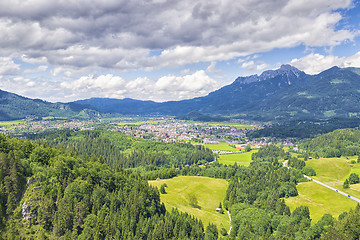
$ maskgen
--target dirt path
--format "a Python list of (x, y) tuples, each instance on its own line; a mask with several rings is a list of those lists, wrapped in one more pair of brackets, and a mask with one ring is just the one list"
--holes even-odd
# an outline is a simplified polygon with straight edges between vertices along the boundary
[(230, 212), (228, 211), (227, 210), (228, 217), (229, 215), (230, 223), (230, 228), (228, 234), (229, 236), (230, 234), (232, 229), (231, 220)]

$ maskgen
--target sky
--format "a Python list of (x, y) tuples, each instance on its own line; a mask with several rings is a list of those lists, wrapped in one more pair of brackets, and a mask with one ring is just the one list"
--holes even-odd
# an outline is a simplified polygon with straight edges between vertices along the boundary
[(8, 1), (0, 0), (0, 89), (31, 98), (38, 98), (51, 102), (67, 102), (94, 97), (119, 98), (131, 98), (143, 100), (164, 101), (187, 99), (202, 96), (231, 83), (238, 77), (259, 74), (266, 70), (277, 69), (283, 64), (290, 64), (309, 74), (316, 74), (333, 66), (346, 67), (360, 67), (360, 0), (240, 0), (236, 1), (224, 0), (90, 0), (14, 0)]

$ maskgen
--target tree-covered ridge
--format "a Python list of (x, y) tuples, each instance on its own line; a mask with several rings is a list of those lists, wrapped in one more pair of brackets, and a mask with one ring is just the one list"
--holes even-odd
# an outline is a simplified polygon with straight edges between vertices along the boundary
[(277, 160), (283, 160), (284, 153), (283, 150), (275, 146), (265, 146), (259, 150), (254, 162), (247, 168), (243, 168), (231, 179), (224, 202), (224, 206), (230, 209), (232, 218), (232, 229), (230, 239), (318, 239), (325, 230), (336, 221), (330, 216), (325, 215), (319, 222), (312, 226), (308, 207), (304, 206), (300, 206), (291, 213), (283, 198), (294, 196), (298, 194), (296, 187), (297, 182), (304, 180), (301, 172), (295, 169), (282, 167), (282, 163)]
[[(204, 239), (205, 235), (202, 223), (185, 213), (180, 213), (176, 211), (166, 212), (164, 205), (160, 203), (159, 193), (157, 189), (149, 186), (146, 181), (137, 174), (118, 168), (111, 168), (94, 157), (87, 159), (82, 158), (74, 151), (68, 151), (53, 148), (46, 144), (34, 143), (27, 140), (20, 140), (0, 135), (0, 239), (7, 239)], [(209, 229), (208, 237), (213, 234)]]
[(42, 135), (27, 136), (30, 138), (41, 139), (45, 139), (49, 144), (54, 145), (61, 146), (67, 149), (76, 149), (80, 155), (93, 155), (97, 157), (101, 157), (112, 167), (117, 167), (132, 168), (142, 166), (146, 166), (177, 167), (186, 165), (199, 164), (213, 161), (214, 157), (212, 151), (200, 145), (195, 146), (188, 143), (166, 143), (148, 139), (141, 139), (132, 137), (121, 133), (108, 131), (80, 131), (76, 132), (65, 130), (63, 131), (46, 133)]
[(13, 120), (29, 118), (44, 117), (48, 116), (65, 117), (70, 117), (79, 116), (80, 111), (84, 115), (90, 115), (96, 111), (88, 109), (94, 109), (90, 106), (85, 106), (74, 103), (69, 103), (65, 104), (61, 103), (52, 103), (48, 102), (38, 99), (32, 99), (20, 96), (15, 94), (0, 90), (0, 121)]
[(320, 136), (310, 140), (302, 144), (301, 148), (305, 149), (306, 151), (315, 153), (320, 156), (325, 157), (333, 157), (348, 156), (352, 156), (360, 154), (360, 131), (355, 129), (339, 129), (334, 131)]

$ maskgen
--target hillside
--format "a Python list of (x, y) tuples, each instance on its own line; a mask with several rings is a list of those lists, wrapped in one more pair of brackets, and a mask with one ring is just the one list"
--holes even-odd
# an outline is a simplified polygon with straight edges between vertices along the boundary
[(48, 145), (10, 138), (0, 135), (0, 239), (7, 239), (202, 239), (211, 237), (212, 232), (204, 231), (203, 225), (200, 221), (185, 213), (179, 213), (176, 209), (170, 212), (161, 204), (158, 190), (148, 185), (146, 181), (137, 174), (119, 168), (112, 169), (95, 157), (90, 160), (83, 159), (73, 151), (67, 151), (53, 148)]
[(309, 75), (289, 65), (282, 65), (279, 69), (266, 71), (259, 76), (255, 75), (237, 78), (233, 83), (211, 93), (206, 96), (187, 100), (158, 103), (150, 101), (142, 101), (130, 99), (101, 99), (95, 98), (78, 101), (75, 103), (91, 105), (101, 112), (113, 112), (125, 114), (146, 114), (185, 115), (191, 112), (198, 112), (202, 114), (216, 114), (238, 116), (245, 118), (261, 120), (315, 119), (327, 119), (335, 117), (340, 117), (344, 118), (360, 116), (360, 68), (342, 68), (334, 67), (315, 75)]
[(0, 91), (0, 120), (9, 120), (30, 117), (57, 116), (83, 116), (96, 115), (99, 113), (87, 109), (94, 109), (103, 113), (117, 113), (131, 115), (162, 115), (181, 116), (185, 118), (212, 117), (229, 116), (264, 121), (271, 121), (275, 120), (282, 121), (305, 119), (316, 120), (321, 120), (333, 118), (347, 118), (360, 116), (360, 68), (342, 68), (334, 67), (315, 75), (309, 75), (289, 65), (282, 65), (279, 69), (266, 71), (259, 75), (237, 78), (234, 82), (203, 97), (179, 101), (172, 101), (160, 103), (151, 101), (145, 101), (130, 99), (91, 98), (68, 103), (50, 103), (40, 100), (29, 99), (11, 93)]
[(16, 94), (0, 90), (0, 121), (13, 120), (28, 118), (44, 117), (48, 116), (63, 117), (69, 117), (79, 115), (77, 114), (87, 115), (98, 114), (93, 110), (86, 109), (88, 108), (92, 109), (92, 107), (80, 105), (75, 103), (52, 103), (48, 102), (38, 99), (32, 99), (20, 96)]
[(258, 101), (276, 93), (281, 90), (289, 88), (293, 84), (295, 84), (303, 78), (308, 77), (305, 73), (289, 65), (283, 65), (277, 70), (266, 71), (259, 76), (255, 75), (247, 77), (242, 77), (238, 78), (231, 84), (213, 92), (206, 96), (187, 100), (158, 103), (151, 101), (142, 101), (130, 99), (116, 99), (94, 98), (76, 101), (75, 103), (82, 104), (91, 105), (101, 112), (112, 112), (126, 114), (147, 114), (184, 115), (193, 112), (228, 115), (243, 113), (249, 104), (255, 101)]
[(263, 117), (267, 116), (270, 118), (281, 118), (286, 119), (294, 117), (303, 118), (313, 118), (323, 119), (333, 117), (346, 117), (359, 116), (360, 112), (360, 71), (356, 68), (342, 68), (334, 67), (316, 75), (310, 76), (306, 78), (299, 84), (295, 84), (290, 88), (281, 90), (276, 94), (261, 100), (248, 106), (247, 111), (255, 115), (259, 114)]

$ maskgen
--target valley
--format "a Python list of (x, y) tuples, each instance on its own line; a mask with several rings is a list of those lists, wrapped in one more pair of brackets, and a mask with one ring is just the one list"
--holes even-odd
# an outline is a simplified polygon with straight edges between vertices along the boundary
[[(347, 219), (356, 218), (359, 211), (356, 202), (305, 178), (304, 174), (355, 197), (360, 198), (360, 183), (354, 182), (360, 173), (358, 158), (360, 151), (359, 119), (352, 114), (352, 119), (331, 107), (320, 113), (316, 109), (297, 112), (298, 107), (305, 103), (307, 110), (312, 108), (305, 99), (321, 98), (321, 94), (313, 95), (309, 89), (303, 89), (310, 82), (321, 85), (324, 81), (337, 86), (346, 83), (351, 80), (339, 81), (340, 77), (357, 78), (357, 70), (334, 68), (315, 76), (307, 75), (290, 66), (283, 66), (279, 69), (268, 71), (256, 77), (236, 79), (232, 84), (197, 100), (197, 105), (190, 100), (160, 103), (124, 100), (95, 99), (88, 101), (59, 105), (39, 101), (34, 105), (34, 100), (19, 97), (10, 93), (3, 93), (4, 98), (15, 99), (18, 104), (24, 103), (43, 109), (18, 120), (15, 116), (0, 122), (1, 141), (0, 146), (1, 183), (4, 191), (0, 193), (0, 214), (7, 222), (0, 222), (0, 235), (5, 238), (20, 236), (24, 238), (61, 238), (77, 239), (96, 238), (103, 239), (107, 236), (115, 236), (119, 238), (200, 239), (249, 239), (263, 237), (274, 239), (320, 239), (332, 231), (348, 236), (349, 232), (337, 230), (348, 225)], [(292, 101), (300, 105), (284, 113), (279, 98)], [(219, 96), (227, 106), (207, 104), (216, 100)], [(233, 102), (231, 94), (251, 96), (246, 100), (238, 98)], [(131, 109), (142, 111), (142, 115), (128, 115)], [(274, 107), (266, 110), (270, 99), (275, 100)], [(130, 211), (131, 215), (125, 219), (123, 211)], [(234, 109), (233, 114), (228, 116), (228, 106)], [(118, 221), (116, 226), (109, 224), (110, 219)], [(128, 112), (115, 112), (112, 108), (121, 109)], [(251, 88), (263, 89), (255, 94)], [(286, 159), (289, 168), (281, 165)], [(179, 113), (168, 109), (182, 109)], [(77, 212), (71, 213), (70, 208), (75, 208)], [(256, 110), (253, 103), (263, 110)], [(301, 90), (300, 95), (292, 93)], [(125, 201), (122, 206), (118, 199)], [(120, 183), (126, 182), (124, 189)], [(108, 225), (100, 227), (99, 223)]]

